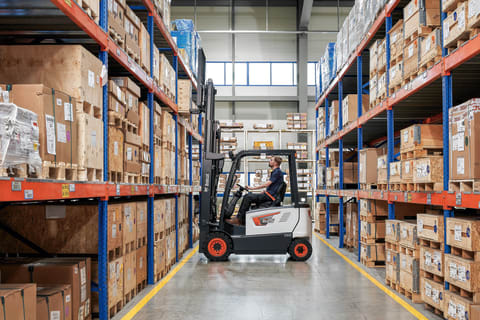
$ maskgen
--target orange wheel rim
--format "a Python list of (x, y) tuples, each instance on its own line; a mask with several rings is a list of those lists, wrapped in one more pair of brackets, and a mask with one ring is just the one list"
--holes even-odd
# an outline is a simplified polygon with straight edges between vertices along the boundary
[(294, 251), (296, 255), (297, 256), (301, 258), (305, 257), (308, 253), (308, 249), (306, 245), (302, 243), (295, 245)]
[(227, 249), (227, 245), (224, 239), (220, 238), (214, 238), (209, 241), (208, 247), (208, 251), (210, 255), (217, 257), (223, 256), (226, 253)]

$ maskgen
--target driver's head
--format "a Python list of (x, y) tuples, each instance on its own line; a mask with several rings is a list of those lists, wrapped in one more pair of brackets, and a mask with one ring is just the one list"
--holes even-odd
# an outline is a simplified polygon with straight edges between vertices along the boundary
[(272, 156), (270, 159), (269, 163), (269, 167), (271, 168), (275, 167), (279, 167), (280, 166), (282, 162), (282, 158), (277, 156)]

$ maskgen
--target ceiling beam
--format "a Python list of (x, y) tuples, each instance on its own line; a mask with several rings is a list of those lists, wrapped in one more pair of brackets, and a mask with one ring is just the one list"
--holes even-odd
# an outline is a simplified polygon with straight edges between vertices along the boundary
[(313, 0), (304, 0), (300, 2), (302, 5), (300, 9), (300, 15), (298, 29), (299, 30), (303, 31), (308, 30), (308, 26), (310, 21), (312, 10), (313, 4)]

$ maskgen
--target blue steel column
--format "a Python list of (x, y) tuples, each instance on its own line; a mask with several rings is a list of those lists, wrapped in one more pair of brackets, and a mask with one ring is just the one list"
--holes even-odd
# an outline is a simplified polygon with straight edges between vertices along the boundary
[[(189, 229), (188, 235), (189, 237), (189, 248), (193, 248), (193, 199), (192, 188), (193, 184), (192, 157), (192, 137), (191, 133), (188, 137), (188, 154), (189, 160), (188, 158), (189, 164), (189, 179), (190, 191), (188, 197), (188, 209)], [(191, 115), (190, 118), (192, 117)]]
[[(344, 214), (343, 197), (339, 197), (339, 248), (344, 248)], [(339, 131), (343, 130), (343, 110), (342, 106), (343, 102), (343, 82), (342, 80), (338, 82), (338, 94), (339, 114), (338, 118), (339, 124), (338, 122)], [(343, 137), (339, 141), (339, 168), (338, 166), (339, 174), (339, 189), (343, 189), (344, 176), (343, 153)]]
[[(362, 89), (363, 85), (362, 80), (362, 58), (361, 54), (357, 56), (357, 113), (358, 119), (362, 114)], [(357, 188), (360, 189), (360, 160), (359, 162), (360, 157), (359, 153), (363, 146), (363, 131), (361, 125), (357, 129), (357, 138), (358, 160), (358, 167), (357, 171), (358, 177), (358, 184)], [(361, 236), (360, 229), (361, 231), (360, 209), (360, 199), (358, 198), (357, 218), (358, 248), (358, 261), (360, 261), (361, 251)]]
[[(108, 319), (108, 277), (107, 273), (108, 261), (108, 250), (107, 246), (108, 232), (108, 199), (106, 194), (104, 198), (100, 198), (98, 208), (98, 271), (99, 307), (99, 319)], [(102, 89), (103, 99), (103, 134), (104, 152), (103, 156), (104, 164), (104, 181), (108, 181), (108, 86), (105, 82)], [(100, 0), (100, 25), (103, 30), (108, 30), (108, 13), (107, 0)], [(108, 70), (108, 53), (107, 48), (101, 48), (99, 58)]]
[[(330, 199), (328, 195), (326, 195), (326, 238), (329, 239), (330, 237)], [(325, 137), (328, 137), (329, 131), (329, 103), (328, 98), (325, 98), (325, 122), (326, 120), (325, 128), (326, 132)], [(326, 157), (326, 171), (328, 170), (329, 166), (329, 147), (327, 146), (325, 147)], [(327, 188), (325, 183), (325, 189)]]
[[(149, 192), (147, 212), (147, 278), (148, 284), (155, 284), (154, 265), (154, 225), (155, 221), (154, 216), (155, 216), (154, 209), (154, 194)], [(150, 129), (149, 132), (150, 159), (149, 178), (149, 182), (151, 188), (154, 181), (154, 143), (153, 138), (154, 132), (154, 96), (152, 91), (149, 91), (147, 95), (147, 101), (150, 115), (149, 124)], [(154, 35), (154, 23), (152, 13), (149, 12), (147, 24), (148, 30), (150, 37), (150, 75), (153, 79), (154, 41), (153, 42)]]
[[(387, 182), (389, 185), (390, 175), (390, 165), (394, 160), (394, 126), (393, 111), (392, 106), (388, 106), (387, 111), (387, 168)], [(390, 56), (390, 37), (389, 32), (392, 27), (392, 18), (390, 14), (386, 18), (386, 62), (387, 96), (389, 93), (388, 89), (389, 85)], [(393, 201), (392, 203), (388, 202), (388, 215), (389, 219), (395, 219), (395, 207)]]
[[(202, 153), (202, 144), (199, 140), (199, 154), (200, 170), (200, 174), (199, 172), (200, 178), (200, 186), (202, 185), (202, 172), (203, 168)], [(200, 136), (202, 136), (203, 132), (202, 123), (202, 116), (201, 112), (198, 116), (198, 131)], [(199, 195), (199, 204), (201, 207), (201, 198)], [(200, 189), (200, 193), (202, 192), (201, 187)]]
[[(449, 71), (442, 75), (442, 114), (443, 136), (443, 172), (444, 176), (443, 185), (443, 190), (448, 191), (449, 177), (449, 109), (453, 106), (452, 81), (452, 77)], [(448, 50), (443, 45), (443, 21), (448, 15), (442, 11), (441, 14), (442, 29), (441, 27), (442, 37), (441, 35), (442, 43), (442, 56), (444, 57), (448, 55)], [(447, 218), (454, 216), (454, 211), (450, 208), (445, 207), (444, 210), (444, 226), (447, 226)], [(444, 253), (449, 254), (451, 250), (450, 246), (445, 243), (444, 246)], [(447, 239), (447, 228), (444, 228), (444, 239)], [(445, 289), (449, 290), (449, 283), (445, 280)]]
[[(178, 143), (179, 145), (178, 136), (178, 116), (176, 113), (173, 117), (175, 122), (175, 185), (178, 185)], [(178, 227), (178, 191), (175, 195), (175, 242), (176, 246), (175, 250), (176, 258), (176, 262), (180, 261), (179, 260), (178, 247), (178, 236), (179, 232)], [(174, 53), (173, 62), (173, 67), (175, 71), (175, 103), (178, 104), (178, 56)]]
[[(318, 119), (319, 113), (318, 109), (316, 109), (315, 116), (315, 124), (316, 122), (315, 131), (315, 164), (316, 184), (314, 190), (318, 189), (319, 184), (318, 177), (318, 168), (319, 154), (319, 150), (317, 149), (318, 143)], [(315, 203), (318, 203), (320, 197), (315, 192)], [(314, 217), (317, 218), (317, 212), (314, 212)], [(316, 102), (317, 104), (318, 100), (316, 97)], [(317, 96), (318, 95), (314, 96), (317, 97)]]

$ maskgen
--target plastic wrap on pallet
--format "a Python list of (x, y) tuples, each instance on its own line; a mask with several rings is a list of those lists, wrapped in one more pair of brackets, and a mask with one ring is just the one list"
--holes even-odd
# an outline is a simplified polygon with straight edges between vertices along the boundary
[(321, 73), (322, 87), (322, 91), (325, 91), (328, 87), (331, 81), (335, 75), (335, 43), (328, 43), (326, 47), (324, 55), (321, 59)]
[(360, 42), (359, 37), (359, 30), (360, 26), (359, 26), (361, 18), (360, 17), (357, 11), (358, 11), (358, 6), (356, 3), (352, 8), (349, 14), (349, 43), (348, 58), (358, 46), (359, 42)]
[[(39, 128), (37, 120), (37, 114), (31, 111), (19, 107), (14, 104), (8, 103), (0, 103), (0, 167), (6, 168), (10, 167), (14, 167), (21, 164), (28, 164), (30, 171), (40, 172), (42, 162), (39, 153)], [(55, 142), (46, 148), (53, 146), (55, 149)], [(53, 121), (51, 124), (54, 125)]]
[(342, 60), (341, 67), (345, 66), (344, 65), (347, 61), (350, 55), (349, 46), (350, 46), (349, 39), (349, 21), (350, 17), (348, 16), (347, 16), (344, 21), (342, 28), (341, 46), (342, 48)]
[(317, 101), (321, 95), (323, 90), (322, 89), (321, 64), (321, 60), (315, 63), (316, 72), (315, 70), (316, 77), (315, 82), (316, 88), (315, 92)]

